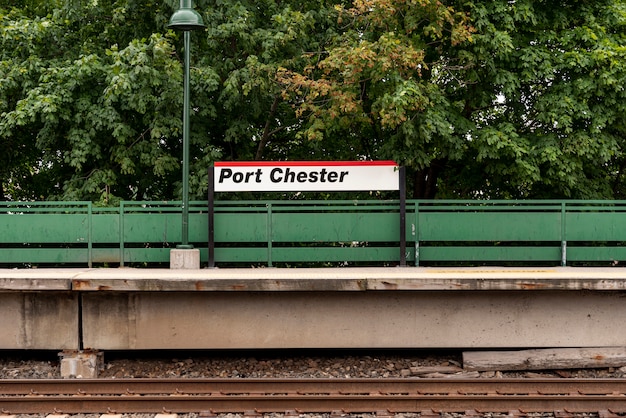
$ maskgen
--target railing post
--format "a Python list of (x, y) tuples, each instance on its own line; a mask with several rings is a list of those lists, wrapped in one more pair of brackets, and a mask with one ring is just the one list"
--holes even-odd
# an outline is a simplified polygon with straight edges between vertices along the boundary
[(406, 192), (405, 171), (405, 167), (401, 166), (399, 169), (399, 183), (400, 205), (400, 267), (406, 267)]
[(419, 268), (419, 257), (420, 253), (419, 242), (419, 202), (415, 202), (414, 217), (414, 226), (413, 230), (415, 241), (414, 239), (415, 251), (415, 266)]
[(272, 254), (273, 234), (272, 217), (273, 219), (272, 212), (272, 206), (271, 202), (266, 204), (267, 212), (267, 237), (268, 253), (267, 255), (268, 267), (272, 267)]
[(124, 201), (120, 201), (119, 214), (119, 225), (120, 245), (120, 267), (124, 267), (124, 231)]
[(208, 268), (215, 268), (215, 203), (214, 195), (215, 197), (214, 186), (214, 175), (215, 169), (213, 165), (208, 169), (208, 192), (207, 190), (208, 198)]
[(561, 266), (564, 267), (567, 265), (567, 251), (566, 230), (566, 203), (561, 201)]
[(88, 267), (92, 269), (93, 261), (92, 263), (93, 256), (92, 247), (93, 249), (92, 240), (92, 227), (93, 221), (92, 216), (93, 218), (92, 201), (87, 201), (88, 209), (88, 223), (87, 228), (88, 228), (87, 232), (88, 244)]

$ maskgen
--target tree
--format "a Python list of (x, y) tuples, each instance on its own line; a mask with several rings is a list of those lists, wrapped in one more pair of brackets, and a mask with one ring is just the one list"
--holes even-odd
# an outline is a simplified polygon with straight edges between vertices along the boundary
[(309, 120), (305, 133), (313, 139), (341, 129), (349, 135), (360, 135), (367, 125), (366, 135), (372, 136), (379, 145), (378, 154), (396, 159), (412, 170), (414, 197), (431, 198), (437, 195), (447, 197), (540, 197), (609, 198), (619, 195), (623, 169), (624, 107), (624, 69), (625, 7), (622, 1), (571, 2), (551, 1), (488, 1), (475, 3), (414, 1), (373, 0), (355, 2), (356, 7), (340, 10), (348, 28), (323, 59), (312, 57), (309, 68), (303, 74), (286, 71), (280, 76), (298, 102), (298, 111)]
[[(178, 166), (178, 160), (172, 153), (180, 146), (172, 139), (180, 129), (179, 85), (182, 79), (180, 63), (175, 58), (171, 34), (150, 33), (153, 10), (145, 4), (129, 0), (111, 4), (107, 2), (30, 2), (23, 8), (4, 9), (1, 15), (2, 51), (0, 93), (1, 101), (0, 138), (11, 147), (18, 146), (28, 149), (26, 154), (9, 147), (9, 155), (19, 155), (27, 175), (19, 175), (14, 164), (7, 164), (7, 178), (11, 179), (9, 194), (13, 199), (44, 198), (88, 199), (105, 203), (115, 198), (138, 198), (168, 195), (173, 186), (170, 176)], [(45, 179), (38, 188), (30, 187), (29, 182), (36, 178)], [(164, 22), (163, 14), (171, 10), (156, 12), (156, 21)]]
[(454, 164), (448, 172), (449, 180), (463, 187), (458, 190), (450, 189), (451, 194), (503, 197), (578, 198), (610, 198), (622, 196), (624, 192), (614, 187), (623, 170), (617, 169), (616, 163), (623, 160), (624, 146), (624, 114), (626, 103), (623, 85), (626, 75), (624, 42), (626, 33), (625, 3), (621, 1), (601, 1), (573, 3), (561, 1), (524, 1), (508, 2), (493, 1), (476, 3), (470, 11), (476, 31), (473, 42), (464, 53), (471, 67), (462, 76), (468, 86), (462, 100), (464, 111), (475, 125), (469, 133), (471, 143), (466, 156), (477, 164)]
[[(180, 181), (182, 90), (182, 35), (164, 28), (178, 2), (171, 0), (160, 6), (148, 0), (121, 0), (114, 2), (46, 2), (33, 0), (10, 8), (5, 6), (1, 9), (0, 96), (0, 139), (10, 146), (27, 148), (33, 155), (11, 148), (11, 155), (20, 155), (24, 164), (6, 164), (5, 194), (14, 199), (86, 199), (108, 204), (121, 199), (175, 199), (180, 197)], [(207, 168), (216, 159), (304, 158), (294, 134), (301, 124), (292, 108), (282, 100), (280, 85), (273, 79), (277, 67), (283, 65), (298, 66), (303, 52), (326, 37), (327, 11), (316, 2), (243, 1), (239, 2), (197, 1), (197, 7), (211, 24), (207, 32), (192, 33), (191, 103), (191, 170), (190, 185), (192, 198), (203, 198), (207, 188)], [(36, 177), (42, 179), (40, 188), (33, 188), (30, 181)], [(28, 170), (24, 175), (18, 173), (19, 166)]]
[[(203, 198), (207, 187), (206, 172), (213, 160), (392, 159), (407, 166), (413, 197), (545, 198), (608, 198), (624, 196), (624, 105), (626, 7), (623, 0), (571, 1), (490, 0), (473, 3), (459, 0), (327, 0), (197, 0), (196, 7), (210, 25), (205, 32), (192, 32), (191, 105), (191, 198)], [(0, 142), (7, 151), (0, 156), (1, 197), (13, 199), (86, 199), (110, 205), (120, 199), (179, 199), (181, 178), (182, 36), (165, 27), (178, 1), (118, 0), (114, 2), (21, 0), (10, 4), (0, 1)]]
[(305, 72), (299, 73), (285, 69), (279, 74), (279, 78), (293, 95), (299, 114), (307, 119), (308, 123), (303, 133), (309, 140), (317, 140), (335, 135), (347, 138), (358, 137), (364, 144), (362, 158), (391, 158), (413, 169), (415, 173), (436, 161), (438, 154), (457, 147), (458, 132), (447, 117), (451, 109), (437, 78), (457, 67), (456, 60), (444, 51), (469, 41), (473, 30), (467, 16), (438, 1), (420, 0), (405, 1), (385, 0), (356, 1), (351, 8), (337, 7), (339, 22), (347, 28), (326, 51), (310, 55), (310, 63)]

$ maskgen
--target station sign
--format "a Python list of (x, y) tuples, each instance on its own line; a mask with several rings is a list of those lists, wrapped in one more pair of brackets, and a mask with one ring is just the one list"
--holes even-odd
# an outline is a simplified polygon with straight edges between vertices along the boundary
[(399, 190), (399, 174), (398, 165), (392, 161), (301, 161), (281, 162), (252, 161), (248, 162), (215, 162), (214, 167), (214, 192), (268, 191), (334, 191)]

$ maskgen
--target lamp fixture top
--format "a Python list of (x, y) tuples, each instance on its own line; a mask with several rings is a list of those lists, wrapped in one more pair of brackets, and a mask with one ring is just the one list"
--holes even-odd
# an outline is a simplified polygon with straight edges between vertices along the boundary
[(167, 26), (169, 28), (174, 30), (185, 31), (204, 29), (206, 27), (200, 14), (192, 8), (192, 0), (180, 0), (180, 7), (171, 17)]

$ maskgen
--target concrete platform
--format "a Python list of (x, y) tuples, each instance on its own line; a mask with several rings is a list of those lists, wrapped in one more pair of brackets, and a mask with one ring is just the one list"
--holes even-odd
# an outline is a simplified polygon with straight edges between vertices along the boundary
[[(321, 291), (458, 290), (626, 290), (626, 268), (576, 268), (566, 267), (544, 268), (451, 268), (393, 267), (389, 268), (345, 268), (289, 269), (262, 268), (256, 269), (206, 269), (194, 270), (134, 269), (88, 269), (70, 272), (67, 277), (73, 290), (84, 291), (275, 291)], [(0, 269), (0, 284), (5, 273)]]
[(626, 346), (626, 337), (622, 331), (626, 313), (626, 270), (619, 268), (407, 268), (273, 269), (204, 269), (200, 270), (134, 269), (0, 270), (0, 315), (7, 319), (0, 326), (0, 348), (33, 348), (58, 349), (78, 348), (78, 335), (82, 335), (82, 347), (101, 350), (166, 349), (344, 348), (489, 348)]
[(82, 269), (0, 269), (0, 292), (11, 291), (48, 291), (71, 290), (72, 284), (71, 280), (76, 274), (80, 274), (86, 271)]

